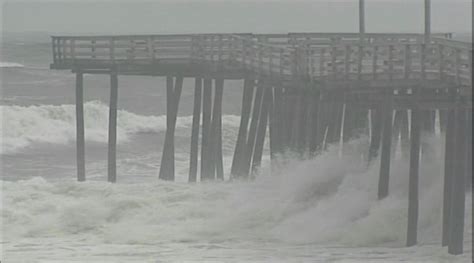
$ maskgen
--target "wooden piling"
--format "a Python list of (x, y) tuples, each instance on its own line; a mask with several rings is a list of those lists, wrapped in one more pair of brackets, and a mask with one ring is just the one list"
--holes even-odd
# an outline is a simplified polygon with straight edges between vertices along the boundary
[(282, 139), (283, 135), (283, 125), (285, 125), (283, 121), (283, 117), (282, 108), (283, 104), (282, 99), (282, 87), (274, 87), (273, 97), (272, 114), (271, 123), (273, 124), (272, 128), (273, 128), (271, 136), (271, 140), (273, 141), (272, 146), (272, 154), (274, 158), (276, 154), (283, 154), (283, 143)]
[(77, 175), (77, 181), (85, 181), (86, 177), (85, 176), (85, 140), (84, 117), (84, 110), (83, 87), (83, 73), (79, 71), (76, 74), (76, 153)]
[(466, 117), (466, 128), (467, 126), (466, 134), (466, 138), (467, 152), (465, 156), (465, 169), (466, 167), (465, 173), (466, 177), (465, 186), (466, 191), (471, 192), (472, 192), (472, 179), (473, 181), (472, 174), (472, 142), (472, 109), (467, 109), (466, 112), (467, 116)]
[(467, 148), (473, 145), (466, 145), (466, 132), (467, 128), (466, 111), (459, 107), (456, 111), (456, 136), (454, 166), (454, 176), (452, 177), (451, 188), (451, 198), (449, 226), (449, 236), (448, 253), (456, 255), (463, 253), (464, 229), (465, 203), (465, 167)]
[(392, 127), (392, 102), (390, 97), (385, 100), (386, 103), (383, 107), (383, 128), (382, 145), (380, 163), (380, 168), (378, 190), (378, 200), (382, 199), (388, 196), (389, 186), (389, 180), (391, 155)]
[(212, 179), (216, 178), (222, 180), (223, 180), (223, 167), (222, 144), (222, 101), (223, 95), (224, 79), (215, 79), (215, 91), (213, 107), (211, 126), (211, 133), (210, 137), (211, 141), (212, 149), (210, 152), (211, 156), (213, 157), (211, 167)]
[(198, 155), (198, 151), (200, 122), (201, 109), (202, 91), (202, 78), (195, 78), (194, 100), (193, 111), (192, 133), (191, 136), (190, 157), (190, 161), (189, 178), (188, 177), (189, 182), (196, 182), (197, 180)]
[(212, 107), (212, 79), (205, 78), (203, 83), (204, 83), (203, 93), (202, 108), (202, 132), (201, 155), (201, 181), (210, 179), (212, 175), (210, 173), (210, 158), (209, 151), (211, 141), (210, 140), (211, 121)]
[(263, 94), (262, 104), (260, 112), (257, 132), (254, 152), (252, 160), (252, 173), (256, 172), (259, 167), (260, 167), (262, 159), (264, 143), (265, 141), (268, 118), (269, 107), (271, 106), (272, 89), (269, 87), (264, 87), (264, 96)]
[(176, 77), (175, 83), (173, 83), (173, 76), (167, 76), (167, 127), (165, 135), (165, 140), (161, 162), (159, 176), (160, 179), (173, 181), (175, 177), (175, 160), (174, 138), (179, 102), (180, 98), (183, 84), (183, 77), (180, 76)]
[(254, 102), (252, 110), (252, 117), (249, 130), (246, 147), (245, 160), (242, 167), (242, 174), (247, 177), (249, 174), (255, 145), (259, 118), (262, 102), (264, 86), (259, 83), (257, 86), (256, 93), (254, 98)]
[(319, 144), (320, 132), (319, 128), (321, 115), (320, 104), (321, 106), (320, 99), (320, 91), (318, 90), (313, 93), (312, 98), (311, 110), (310, 110), (308, 118), (311, 121), (308, 125), (310, 128), (307, 133), (307, 138), (309, 145), (308, 144), (309, 157), (314, 156), (320, 146)]
[(116, 71), (112, 71), (110, 75), (110, 80), (111, 86), (110, 91), (109, 114), (109, 122), (108, 145), (108, 182), (112, 182), (112, 183), (116, 182), (116, 154), (117, 132), (117, 115), (118, 93), (118, 77)]
[[(393, 123), (392, 146), (393, 144), (392, 150), (392, 154), (394, 154), (399, 142), (400, 142), (402, 157), (405, 157), (409, 151), (410, 147), (409, 139), (408, 120), (408, 114), (407, 110), (396, 110)], [(418, 115), (418, 120), (420, 119)]]
[(376, 109), (371, 109), (370, 111), (371, 125), (371, 134), (369, 150), (368, 159), (368, 165), (370, 165), (372, 161), (373, 160), (377, 157), (380, 146), (382, 131), (382, 120), (383, 120), (381, 111), (380, 107)]
[(455, 129), (456, 122), (455, 120), (456, 116), (454, 108), (446, 111), (446, 118), (445, 147), (444, 174), (443, 199), (442, 240), (442, 246), (447, 246), (449, 243), (449, 224), (451, 205), (451, 189), (452, 179), (454, 172), (454, 159), (455, 141), (456, 143), (455, 136), (456, 136)]
[(410, 158), (409, 181), (409, 187), (408, 200), (409, 198), (408, 213), (407, 237), (406, 246), (412, 246), (416, 245), (417, 241), (418, 212), (419, 203), (418, 198), (419, 170), (420, 144), (420, 127), (419, 109), (413, 108), (411, 114), (411, 131), (410, 129), (411, 137)]
[(253, 94), (255, 84), (253, 79), (246, 78), (244, 82), (242, 101), (241, 112), (241, 116), (238, 134), (235, 148), (233, 158), (231, 169), (231, 177), (240, 176), (239, 169), (243, 164), (242, 164), (245, 154), (246, 145), (247, 141), (247, 134), (252, 104)]

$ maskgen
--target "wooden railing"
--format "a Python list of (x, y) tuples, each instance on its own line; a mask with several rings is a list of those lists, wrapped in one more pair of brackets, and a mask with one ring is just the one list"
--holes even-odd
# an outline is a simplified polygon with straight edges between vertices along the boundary
[(248, 70), (261, 75), (316, 81), (369, 80), (437, 79), (465, 86), (472, 86), (472, 44), (450, 39), (450, 34), (432, 35), (428, 42), (422, 34), (371, 34), (337, 33), (291, 33), (289, 34), (205, 34), (165, 35), (53, 37), (53, 65), (65, 68), (93, 63), (105, 66), (119, 64), (151, 64), (163, 61), (185, 61), (185, 63), (207, 62), (217, 66), (223, 65)]

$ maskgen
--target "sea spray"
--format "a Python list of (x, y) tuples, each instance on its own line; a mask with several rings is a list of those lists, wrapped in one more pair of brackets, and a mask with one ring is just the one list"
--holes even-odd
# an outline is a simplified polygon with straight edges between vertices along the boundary
[[(326, 246), (390, 246), (403, 247), (405, 238), (408, 182), (407, 159), (394, 160), (392, 167), (390, 193), (389, 197), (381, 201), (376, 201), (376, 188), (378, 176), (377, 162), (367, 169), (355, 156), (339, 156), (336, 147), (313, 159), (304, 161), (290, 160), (286, 167), (272, 173), (269, 168), (264, 168), (254, 181), (241, 181), (192, 184), (157, 181), (125, 184), (112, 184), (94, 181), (79, 183), (70, 180), (48, 181), (41, 178), (12, 182), (3, 182), (3, 223), (8, 226), (2, 234), (4, 239), (14, 241), (31, 238), (59, 237), (63, 239), (94, 238), (94, 242), (120, 244), (153, 244), (206, 241), (215, 243), (247, 241), (296, 245), (315, 244)], [(439, 243), (441, 226), (442, 182), (442, 161), (428, 161), (421, 164), (419, 239), (421, 244)], [(471, 216), (471, 196), (467, 194), (465, 239), (469, 242), (472, 231)]]
[[(52, 105), (30, 106), (9, 106), (1, 105), (0, 110), (3, 127), (0, 132), (1, 144), (1, 149), (0, 153), (11, 153), (36, 143), (42, 143), (65, 144), (75, 141), (75, 105)], [(124, 110), (118, 110), (118, 125), (117, 130), (119, 143), (129, 140), (131, 135), (142, 132), (160, 132), (166, 130), (166, 116), (146, 116), (140, 115)], [(108, 131), (108, 106), (99, 101), (90, 101), (85, 103), (85, 135), (87, 141), (100, 142), (107, 142)], [(238, 124), (239, 116), (227, 115), (223, 117), (224, 132), (229, 132), (229, 128), (234, 129)], [(191, 126), (192, 116), (178, 117), (177, 125), (177, 129), (188, 128)], [(223, 147), (230, 147), (229, 143), (225, 143)]]

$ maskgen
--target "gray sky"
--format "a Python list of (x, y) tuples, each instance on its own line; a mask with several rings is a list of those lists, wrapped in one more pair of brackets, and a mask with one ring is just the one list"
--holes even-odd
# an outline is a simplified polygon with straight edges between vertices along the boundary
[[(114, 34), (137, 33), (237, 32), (301, 32), (305, 31), (324, 32), (356, 32), (358, 28), (358, 0), (334, 1), (325, 0), (303, 1), (269, 1), (246, 0), (236, 1), (199, 0), (157, 1), (96, 1), (90, 0), (76, 1), (72, 0), (54, 1), (39, 0), (35, 1), (11, 0), (0, 0), (2, 12), (2, 29), (9, 32), (44, 31), (50, 34), (75, 34), (98, 33)], [(367, 32), (423, 32), (423, 0), (366, 0), (366, 14)], [(432, 32), (471, 32), (472, 16), (471, 2), (466, 0), (432, 0)]]

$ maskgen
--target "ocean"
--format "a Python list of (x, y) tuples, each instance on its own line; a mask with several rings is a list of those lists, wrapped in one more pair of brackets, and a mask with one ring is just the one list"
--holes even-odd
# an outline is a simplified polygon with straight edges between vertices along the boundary
[[(88, 182), (78, 183), (75, 179), (75, 138), (74, 75), (69, 71), (50, 71), (51, 49), (47, 35), (25, 37), (21, 35), (3, 39), (0, 61), (1, 79), (0, 111), (1, 115), (1, 216), (2, 224), (0, 261), (8, 262), (470, 262), (472, 257), (472, 198), (470, 193), (466, 195), (465, 240), (465, 254), (452, 257), (440, 244), (441, 235), (443, 172), (443, 139), (437, 134), (422, 138), (431, 148), (430, 158), (422, 158), (420, 180), (419, 246), (405, 248), (408, 181), (408, 161), (396, 154), (392, 165), (389, 197), (381, 201), (376, 200), (378, 160), (368, 168), (359, 155), (341, 156), (337, 144), (312, 160), (300, 160), (285, 156), (284, 165), (270, 166), (268, 145), (265, 146), (263, 165), (254, 180), (229, 182), (228, 178), (238, 128), (243, 81), (226, 81), (223, 108), (223, 149), (226, 181), (187, 184), (189, 151), (192, 119), (193, 79), (185, 79), (176, 132), (176, 183), (157, 180), (166, 125), (166, 91), (164, 78), (119, 76), (117, 184), (106, 183), (109, 79), (106, 75), (85, 75), (86, 176)], [(356, 149), (368, 149), (368, 138), (357, 138), (350, 142)]]

